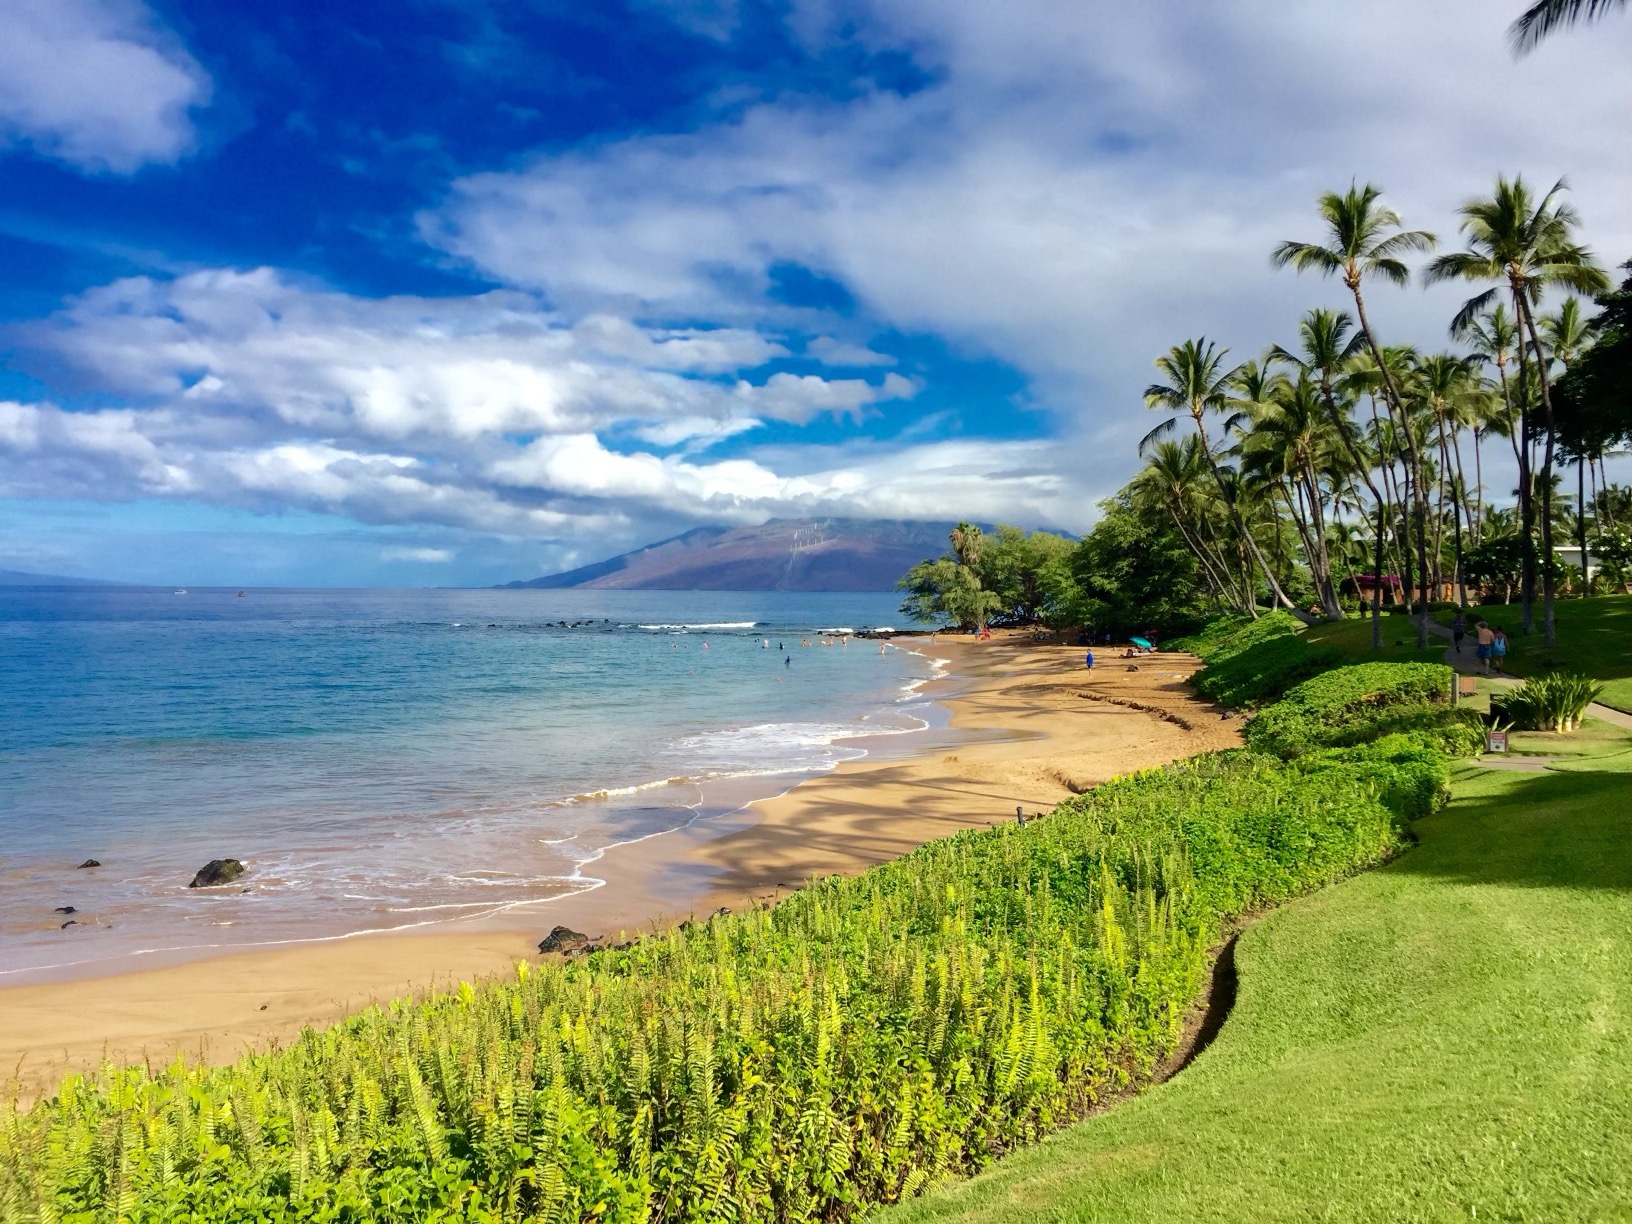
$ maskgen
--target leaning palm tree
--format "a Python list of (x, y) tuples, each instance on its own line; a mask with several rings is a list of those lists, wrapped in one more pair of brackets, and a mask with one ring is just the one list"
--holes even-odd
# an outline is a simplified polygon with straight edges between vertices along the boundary
[(1626, 0), (1539, 0), (1514, 21), (1508, 30), (1509, 40), (1516, 54), (1526, 54), (1552, 33), (1573, 25), (1583, 19), (1594, 20), (1611, 11), (1625, 6)]
[(1170, 411), (1177, 414), (1155, 427), (1140, 443), (1141, 453), (1173, 431), (1181, 415), (1189, 415), (1195, 425), (1202, 449), (1242, 545), (1265, 578), (1276, 600), (1287, 609), (1293, 606), (1242, 518), (1232, 483), (1223, 478), (1207, 432), (1206, 418), (1210, 413), (1231, 411), (1231, 383), (1237, 371), (1223, 364), (1228, 351), (1203, 338), (1176, 345), (1154, 363), (1168, 381), (1149, 385), (1143, 396), (1147, 408)]
[(1159, 440), (1149, 450), (1146, 466), (1130, 485), (1136, 501), (1154, 507), (1159, 506), (1168, 516), (1197, 561), (1219, 600), (1228, 602), (1240, 614), (1257, 617), (1249, 573), (1245, 582), (1234, 582), (1230, 565), (1217, 549), (1213, 525), (1215, 516), (1208, 504), (1208, 488), (1214, 483), (1198, 436), (1191, 434), (1179, 441)]
[(1295, 380), (1276, 378), (1254, 410), (1252, 426), (1242, 441), (1243, 470), (1278, 491), (1291, 514), (1317, 594), (1328, 619), (1341, 619), (1342, 613), (1330, 560), (1321, 473), (1326, 469), (1335, 446), (1328, 417), (1322, 405), (1318, 387), (1306, 372)]
[[(1544, 501), (1541, 510), (1542, 541), (1543, 633), (1548, 647), (1555, 643), (1552, 519), (1549, 506), (1554, 448), (1554, 427), (1548, 365), (1532, 307), (1545, 289), (1559, 285), (1583, 293), (1606, 293), (1611, 282), (1589, 251), (1574, 240), (1580, 220), (1574, 208), (1558, 198), (1567, 188), (1562, 178), (1538, 202), (1520, 175), (1509, 180), (1499, 175), (1492, 196), (1471, 200), (1460, 209), (1467, 249), (1437, 257), (1425, 271), (1428, 282), (1456, 279), (1505, 283), (1511, 295), (1523, 362), (1527, 343), (1533, 352), (1545, 432), (1543, 459), (1537, 483)], [(1494, 286), (1468, 299), (1453, 321), (1453, 332), (1487, 309), (1500, 291)]]
[[(1375, 573), (1382, 573), (1382, 522), (1385, 511), (1381, 492), (1371, 476), (1369, 463), (1362, 457), (1346, 404), (1340, 412), (1336, 392), (1337, 381), (1344, 366), (1363, 349), (1364, 336), (1353, 332), (1353, 319), (1345, 312), (1318, 307), (1307, 313), (1299, 325), (1299, 351), (1296, 355), (1276, 346), (1270, 351), (1275, 358), (1293, 364), (1316, 380), (1326, 412), (1338, 439), (1347, 453), (1356, 473), (1366, 484), (1376, 507), (1378, 524), (1376, 540)], [(1382, 651), (1380, 600), (1374, 600), (1372, 608), (1372, 649)]]
[[(1363, 187), (1352, 184), (1347, 193), (1328, 192), (1319, 199), (1319, 210), (1327, 228), (1325, 244), (1285, 240), (1270, 255), (1273, 267), (1291, 266), (1300, 272), (1310, 270), (1340, 277), (1354, 299), (1361, 332), (1379, 370), (1386, 402), (1393, 412), (1404, 413), (1401, 397), (1366, 313), (1361, 283), (1378, 277), (1403, 287), (1411, 277), (1402, 255), (1430, 250), (1436, 241), (1430, 232), (1403, 230), (1398, 213), (1379, 204), (1381, 191), (1370, 183)], [(1425, 525), (1420, 525), (1417, 542), (1420, 577), (1427, 584)], [(1426, 620), (1417, 618), (1418, 647), (1427, 646)], [(1420, 480), (1415, 481), (1419, 524), (1425, 519)], [(1408, 454), (1408, 463), (1420, 468), (1419, 457), (1413, 448)], [(1428, 595), (1425, 584), (1422, 591), (1425, 618)], [(1415, 447), (1407, 431), (1407, 445)]]

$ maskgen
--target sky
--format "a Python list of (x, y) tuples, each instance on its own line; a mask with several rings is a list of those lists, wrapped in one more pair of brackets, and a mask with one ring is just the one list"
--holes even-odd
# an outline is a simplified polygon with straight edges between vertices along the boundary
[[(1082, 532), (1135, 469), (1153, 360), (1172, 344), (1204, 334), (1242, 360), (1292, 338), (1304, 310), (1346, 303), (1341, 285), (1269, 267), (1276, 241), (1321, 237), (1314, 202), (1322, 192), (1370, 180), (1407, 221), (1457, 246), (1456, 208), (1506, 172), (1545, 187), (1566, 174), (1587, 243), (1610, 268), (1632, 256), (1632, 15), (1616, 14), (1515, 60), (1504, 40), (1519, 0), (1245, 0), (1127, 5), (1030, 0), (346, 0), (0, 0), (0, 568), (191, 585), (481, 585), (557, 571), (699, 526), (801, 516), (978, 519)], [(1465, 288), (1374, 288), (1367, 305), (1382, 339), (1438, 350)]]

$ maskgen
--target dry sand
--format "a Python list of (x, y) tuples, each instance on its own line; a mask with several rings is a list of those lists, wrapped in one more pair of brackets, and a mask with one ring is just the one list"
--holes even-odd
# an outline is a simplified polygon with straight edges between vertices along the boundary
[(411, 932), (281, 946), (79, 980), (0, 988), (0, 1081), (15, 1076), (25, 1098), (50, 1089), (64, 1074), (108, 1061), (160, 1064), (180, 1054), (215, 1061), (291, 1039), (305, 1026), (331, 1022), (368, 1004), (435, 985), (509, 972), (557, 922), (598, 937), (652, 928), (696, 913), (768, 902), (814, 875), (857, 872), (939, 837), (1036, 812), (1118, 774), (1238, 743), (1238, 723), (1195, 698), (1183, 681), (1198, 664), (1187, 656), (1161, 654), (1131, 662), (1103, 651), (1092, 675), (1083, 670), (1081, 649), (1012, 635), (985, 642), (954, 636), (913, 645), (948, 661), (948, 676), (928, 690), (951, 709), (950, 728), (865, 745), (872, 754), (733, 814), (612, 851), (594, 867), (605, 887), (508, 914), (496, 922), (448, 925), (431, 934)]

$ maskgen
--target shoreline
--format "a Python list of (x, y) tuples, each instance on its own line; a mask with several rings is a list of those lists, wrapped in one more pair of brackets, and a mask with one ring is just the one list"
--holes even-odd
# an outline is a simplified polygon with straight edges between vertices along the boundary
[[(857, 873), (939, 837), (1012, 819), (1016, 805), (1037, 812), (1112, 776), (1239, 742), (1235, 720), (1222, 720), (1182, 682), (1199, 664), (1185, 655), (1147, 656), (1135, 668), (1108, 658), (1090, 675), (1082, 670), (1079, 649), (1012, 634), (981, 642), (959, 636), (916, 640), (911, 648), (947, 664), (921, 691), (949, 711), (946, 727), (849, 741), (869, 754), (720, 815), (610, 848), (594, 861), (600, 886), (478, 921), (248, 949), (99, 976), (0, 986), (0, 1064), (25, 1098), (52, 1091), (62, 1076), (108, 1061), (166, 1063), (179, 1055), (215, 1062), (293, 1039), (303, 1027), (330, 1024), (372, 1003), (464, 980), (513, 972), (516, 961), (534, 959), (537, 941), (558, 923), (600, 939), (651, 930), (718, 908), (769, 904), (814, 876)], [(1142, 709), (1080, 697), (1083, 691), (1137, 701)], [(1162, 718), (1162, 712), (1198, 714), (1189, 730)]]

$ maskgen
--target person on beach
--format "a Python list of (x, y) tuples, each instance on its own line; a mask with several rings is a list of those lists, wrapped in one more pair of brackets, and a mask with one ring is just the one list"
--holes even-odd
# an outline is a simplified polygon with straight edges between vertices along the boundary
[(1462, 610), (1458, 609), (1452, 621), (1451, 628), (1455, 653), (1460, 654), (1462, 641), (1466, 635), (1466, 622)]
[(1476, 624), (1476, 656), (1486, 674), (1490, 674), (1490, 665), (1495, 637), (1494, 633), (1488, 624), (1482, 620)]
[(1093, 651), (1090, 648), (1085, 655), (1085, 668), (1090, 671), (1093, 670), (1095, 663)]
[(1499, 673), (1503, 671), (1508, 648), (1508, 640), (1503, 627), (1498, 626), (1494, 628), (1491, 649), (1491, 664), (1494, 671)]

